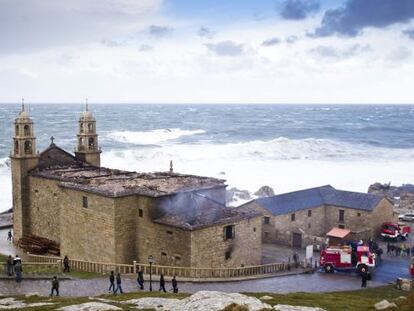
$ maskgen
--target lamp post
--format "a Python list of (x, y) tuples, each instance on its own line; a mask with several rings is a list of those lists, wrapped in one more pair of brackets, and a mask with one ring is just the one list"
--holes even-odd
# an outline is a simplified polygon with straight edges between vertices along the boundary
[(148, 255), (148, 260), (150, 267), (150, 280), (149, 291), (152, 291), (152, 264), (155, 263), (155, 259), (151, 254), (149, 257)]

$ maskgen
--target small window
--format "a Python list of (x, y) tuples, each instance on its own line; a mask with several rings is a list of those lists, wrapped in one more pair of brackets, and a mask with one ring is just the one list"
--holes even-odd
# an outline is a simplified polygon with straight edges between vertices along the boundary
[(264, 232), (264, 236), (267, 238), (269, 236), (269, 232), (265, 231), (267, 232)]
[(85, 196), (83, 196), (82, 199), (82, 204), (83, 208), (88, 208), (88, 198)]
[(161, 252), (161, 257), (167, 257), (167, 253), (165, 252)]
[(141, 209), (139, 209), (139, 217), (143, 218), (141, 217), (143, 217), (143, 210)]
[(228, 260), (231, 258), (231, 250), (227, 250), (225, 253), (225, 259)]
[(344, 218), (345, 210), (339, 210), (339, 222), (344, 222)]
[(229, 225), (224, 228), (224, 240), (234, 239), (235, 235), (235, 226), (233, 225)]
[(311, 228), (311, 224), (309, 222), (308, 224), (308, 228), (310, 229)]
[(176, 264), (180, 264), (181, 260), (181, 258), (182, 257), (178, 256), (173, 257), (175, 258), (175, 262)]
[(173, 235), (173, 232), (169, 230), (166, 231), (168, 235)]
[(308, 210), (308, 217), (311, 217), (312, 215), (312, 210)]
[(253, 232), (256, 232), (256, 227), (254, 227), (253, 230)]
[(342, 229), (346, 228), (345, 227), (345, 225), (341, 224), (339, 224), (338, 227)]
[(358, 212), (357, 215), (359, 218), (361, 215), (361, 213)]
[(268, 216), (264, 217), (264, 224), (270, 224), (270, 217), (266, 217)]
[(291, 215), (291, 221), (295, 221), (295, 213), (294, 213), (292, 214)]

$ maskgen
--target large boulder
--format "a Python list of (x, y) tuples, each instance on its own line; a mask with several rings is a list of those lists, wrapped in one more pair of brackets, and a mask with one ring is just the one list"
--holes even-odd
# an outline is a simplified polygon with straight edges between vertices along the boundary
[(265, 185), (264, 185), (253, 194), (259, 197), (267, 197), (274, 196), (275, 194), (274, 190), (269, 186)]
[(99, 302), (89, 302), (75, 305), (71, 305), (59, 308), (58, 310), (61, 311), (105, 311), (118, 310), (122, 310), (122, 309), (116, 306), (105, 303)]
[(398, 306), (394, 303), (390, 303), (390, 302), (386, 300), (382, 300), (374, 305), (376, 311), (377, 310), (385, 310), (391, 308), (395, 308)]
[(324, 309), (316, 307), (315, 307), (295, 306), (278, 304), (274, 306), (274, 309), (278, 311), (325, 311)]
[(236, 203), (238, 202), (243, 203), (252, 199), (253, 199), (249, 191), (245, 190), (241, 190), (237, 188), (234, 187), (227, 190), (226, 191), (226, 202), (227, 204)]

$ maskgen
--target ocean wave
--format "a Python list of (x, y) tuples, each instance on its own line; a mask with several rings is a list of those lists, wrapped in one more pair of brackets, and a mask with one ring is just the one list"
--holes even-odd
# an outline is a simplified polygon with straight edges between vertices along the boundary
[(209, 143), (201, 144), (175, 144), (142, 149), (121, 150), (111, 151), (114, 155), (116, 154), (125, 157), (131, 156), (140, 159), (148, 157), (152, 159), (164, 159), (169, 157), (191, 161), (204, 160), (208, 160), (213, 161), (221, 159), (232, 159), (235, 161), (242, 158), (254, 161), (263, 160), (307, 160), (330, 161), (372, 161), (374, 157), (376, 160), (383, 161), (414, 160), (414, 149), (395, 149), (369, 145), (367, 144), (356, 144), (324, 139), (290, 139), (282, 137), (268, 141), (253, 141), (236, 143), (220, 144)]
[(141, 145), (150, 145), (164, 142), (172, 140), (177, 139), (184, 136), (190, 136), (198, 134), (202, 134), (206, 132), (200, 129), (196, 130), (185, 130), (177, 128), (173, 128), (169, 129), (158, 129), (150, 131), (117, 131), (109, 133), (105, 136), (115, 141), (126, 143)]

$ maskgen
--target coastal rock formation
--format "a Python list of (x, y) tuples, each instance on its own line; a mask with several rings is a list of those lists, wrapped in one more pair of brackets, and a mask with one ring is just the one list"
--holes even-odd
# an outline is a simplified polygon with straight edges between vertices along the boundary
[(15, 299), (15, 298), (9, 297), (11, 298), (6, 298), (0, 299), (0, 309), (18, 309), (34, 307), (39, 307), (52, 305), (55, 303), (44, 302), (28, 303), (21, 301)]
[(386, 184), (378, 183), (378, 182), (369, 186), (368, 193), (379, 194), (388, 196), (393, 202), (395, 206), (401, 209), (414, 209), (414, 184), (404, 184), (400, 186), (392, 186), (391, 183)]
[(274, 189), (269, 186), (265, 185), (261, 187), (253, 194), (259, 197), (267, 197), (274, 196), (275, 194)]
[(133, 305), (138, 309), (149, 308), (153, 308), (158, 311), (190, 311), (194, 310), (205, 311), (215, 311), (222, 310), (232, 304), (243, 305), (251, 311), (257, 311), (262, 309), (271, 308), (271, 306), (260, 301), (259, 299), (236, 293), (227, 293), (212, 291), (201, 291), (181, 300), (176, 299), (156, 298), (146, 298), (134, 299), (123, 302), (123, 303)]
[(249, 191), (245, 190), (241, 190), (235, 187), (232, 188), (226, 190), (226, 204), (232, 204), (240, 202), (240, 200), (242, 204), (244, 201), (248, 201), (252, 199), (253, 199)]
[(324, 309), (316, 307), (309, 307), (299, 306), (283, 305), (279, 304), (274, 306), (274, 309), (278, 311), (325, 311)]
[(85, 303), (76, 305), (72, 305), (60, 308), (57, 310), (64, 311), (96, 311), (123, 310), (120, 308), (109, 304), (98, 302), (87, 302), (89, 303)]

